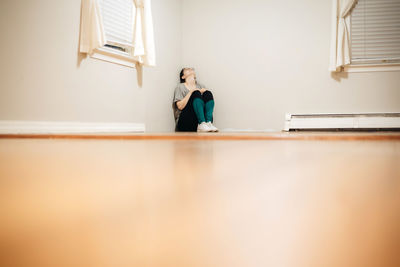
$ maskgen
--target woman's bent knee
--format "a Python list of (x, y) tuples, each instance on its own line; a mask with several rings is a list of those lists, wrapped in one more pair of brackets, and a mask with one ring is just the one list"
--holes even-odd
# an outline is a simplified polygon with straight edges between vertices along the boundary
[(197, 90), (193, 92), (191, 96), (191, 98), (202, 98), (202, 93), (201, 95), (200, 91)]
[(202, 96), (202, 97), (205, 103), (206, 102), (207, 102), (211, 100), (214, 100), (212, 92), (207, 90), (207, 91), (204, 92)]

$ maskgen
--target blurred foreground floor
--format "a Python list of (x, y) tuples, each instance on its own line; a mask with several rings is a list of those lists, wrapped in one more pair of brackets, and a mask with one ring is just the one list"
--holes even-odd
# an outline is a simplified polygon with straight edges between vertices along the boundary
[(301, 267), (325, 266), (374, 267), (400, 266), (400, 141), (280, 140), (81, 140), (56, 139), (0, 139), (0, 266), (53, 266), (77, 266), (226, 267)]

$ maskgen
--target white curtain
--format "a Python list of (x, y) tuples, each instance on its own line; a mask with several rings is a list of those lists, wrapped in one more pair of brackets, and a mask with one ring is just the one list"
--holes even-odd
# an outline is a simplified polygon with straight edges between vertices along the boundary
[(151, 7), (151, 0), (131, 0), (134, 2), (136, 9), (136, 13), (134, 25), (133, 50), (133, 57), (135, 58), (136, 62), (137, 78), (139, 86), (141, 87), (143, 83), (143, 66), (147, 66), (151, 67), (156, 66), (155, 56), (155, 52), (154, 37), (152, 16)]
[(81, 9), (81, 21), (80, 44), (80, 52), (85, 53), (92, 54), (94, 49), (102, 47), (106, 44), (106, 38), (102, 19), (101, 12), (98, 0), (82, 0)]
[(331, 37), (331, 45), (330, 62), (329, 71), (340, 71), (342, 66), (350, 64), (350, 48), (351, 50), (350, 41), (350, 16), (352, 8), (356, 5), (357, 0), (333, 0), (332, 20)]
[(133, 55), (137, 61), (140, 65), (149, 66), (151, 67), (156, 65), (155, 58), (155, 48), (154, 41), (153, 24), (151, 8), (151, 0), (133, 0), (136, 7), (136, 13), (134, 25), (133, 50)]

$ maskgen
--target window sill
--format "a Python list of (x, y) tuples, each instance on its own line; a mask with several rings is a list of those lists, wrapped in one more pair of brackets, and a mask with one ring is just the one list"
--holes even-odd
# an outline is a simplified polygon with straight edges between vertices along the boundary
[(400, 64), (380, 64), (382, 65), (374, 64), (371, 64), (367, 65), (352, 65), (344, 66), (343, 71), (346, 72), (383, 72), (396, 71), (400, 71)]
[(134, 59), (127, 54), (122, 52), (119, 52), (109, 48), (104, 47), (94, 50), (94, 53), (90, 56), (93, 58), (105, 61), (132, 68), (135, 68), (136, 62)]

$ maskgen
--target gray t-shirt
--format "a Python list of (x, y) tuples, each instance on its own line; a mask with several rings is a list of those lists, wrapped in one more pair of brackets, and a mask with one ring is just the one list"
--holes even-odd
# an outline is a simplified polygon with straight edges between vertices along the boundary
[[(174, 94), (172, 106), (173, 108), (175, 121), (175, 125), (177, 125), (181, 112), (182, 111), (177, 108), (176, 103), (177, 102), (183, 99), (189, 92), (184, 83), (179, 83), (175, 89)], [(206, 88), (204, 85), (198, 82), (197, 82), (196, 86), (198, 89), (205, 88)]]

